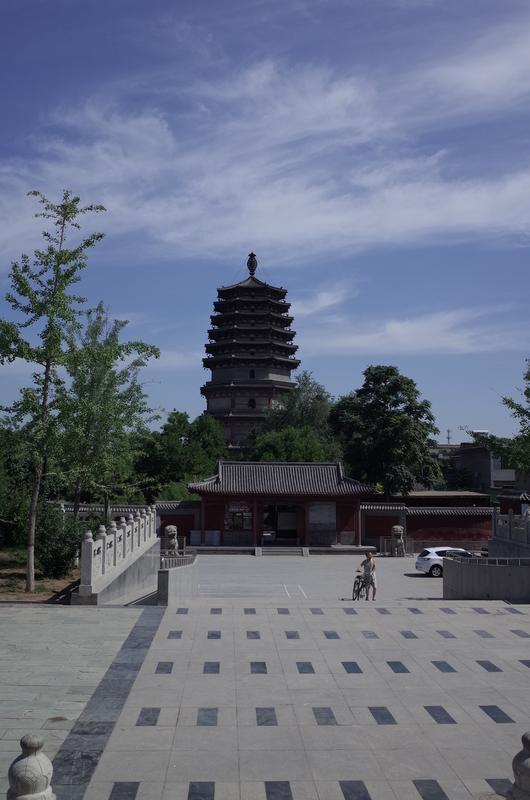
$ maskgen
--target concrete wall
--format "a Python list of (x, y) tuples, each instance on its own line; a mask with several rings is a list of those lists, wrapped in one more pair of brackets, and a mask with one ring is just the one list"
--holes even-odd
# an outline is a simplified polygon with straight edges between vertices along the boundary
[[(127, 564), (121, 572), (114, 577), (105, 585), (94, 584), (94, 591), (89, 596), (83, 596), (76, 593), (71, 594), (71, 605), (99, 605), (136, 591), (152, 589), (156, 586), (157, 576), (160, 565), (160, 539), (155, 539), (150, 547), (142, 553), (133, 561)], [(104, 584), (104, 576), (99, 583)]]
[(449, 559), (444, 559), (443, 566), (443, 599), (503, 600), (513, 603), (525, 603), (530, 602), (530, 559), (527, 566), (508, 564), (504, 565), (488, 564), (487, 559), (477, 560), (456, 561)]
[(158, 571), (158, 606), (171, 607), (177, 606), (182, 602), (196, 597), (198, 588), (197, 579), (197, 567), (196, 569), (197, 558), (193, 563), (188, 565)]

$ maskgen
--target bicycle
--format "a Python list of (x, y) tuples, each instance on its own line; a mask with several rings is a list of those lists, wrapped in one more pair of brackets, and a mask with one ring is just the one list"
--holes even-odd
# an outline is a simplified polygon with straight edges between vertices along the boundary
[(355, 580), (353, 585), (352, 594), (352, 598), (354, 601), (357, 600), (365, 599), (369, 590), (367, 583), (363, 575), (358, 575)]

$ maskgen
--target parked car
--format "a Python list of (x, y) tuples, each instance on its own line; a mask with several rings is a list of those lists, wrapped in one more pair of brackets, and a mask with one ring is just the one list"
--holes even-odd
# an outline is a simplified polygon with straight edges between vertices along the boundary
[(422, 571), (432, 577), (441, 577), (443, 574), (443, 558), (448, 555), (456, 555), (462, 557), (474, 557), (474, 554), (464, 549), (459, 548), (437, 547), (431, 547), (423, 550), (418, 557), (415, 566), (417, 570)]

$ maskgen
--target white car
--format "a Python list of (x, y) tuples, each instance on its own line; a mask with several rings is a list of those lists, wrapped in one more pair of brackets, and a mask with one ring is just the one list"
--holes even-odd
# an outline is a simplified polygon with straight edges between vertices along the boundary
[(415, 566), (417, 570), (422, 571), (433, 577), (441, 577), (443, 574), (443, 558), (448, 555), (457, 555), (461, 557), (474, 557), (474, 554), (464, 549), (459, 548), (437, 547), (431, 547), (423, 550), (418, 557)]

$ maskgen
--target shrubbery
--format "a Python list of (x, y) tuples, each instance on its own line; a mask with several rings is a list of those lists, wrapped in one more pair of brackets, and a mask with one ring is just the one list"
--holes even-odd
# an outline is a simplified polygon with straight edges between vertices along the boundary
[(36, 530), (35, 557), (44, 577), (57, 579), (66, 577), (73, 567), (75, 559), (80, 550), (85, 528), (84, 524), (75, 521), (72, 514), (64, 513), (49, 505), (41, 503), (37, 511)]

